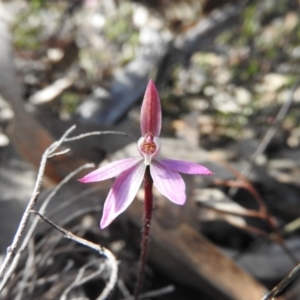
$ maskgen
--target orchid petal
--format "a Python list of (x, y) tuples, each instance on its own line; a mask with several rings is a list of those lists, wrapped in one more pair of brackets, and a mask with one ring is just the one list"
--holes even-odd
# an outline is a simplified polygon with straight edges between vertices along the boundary
[(150, 166), (150, 171), (154, 184), (161, 194), (162, 194), (166, 197), (171, 201), (177, 204), (182, 205), (184, 204), (186, 199), (185, 188), (185, 184), (182, 178), (178, 172), (174, 171), (162, 164), (156, 160), (153, 160)]
[(103, 210), (103, 214), (100, 226), (102, 229), (106, 227), (120, 214), (130, 205), (137, 193), (143, 179), (146, 167), (146, 166), (142, 161), (136, 165), (121, 173), (114, 182), (105, 202)]
[(101, 181), (117, 176), (123, 172), (124, 171), (138, 164), (138, 162), (142, 160), (142, 158), (140, 157), (135, 157), (133, 158), (129, 158), (116, 161), (108, 164), (93, 171), (82, 178), (78, 180), (84, 183)]
[(161, 111), (161, 107), (159, 95), (154, 83), (151, 79), (147, 86), (147, 88), (144, 97), (143, 103), (141, 108), (140, 123), (142, 136), (148, 133), (152, 133), (153, 135), (158, 137), (160, 135), (161, 127), (161, 118), (162, 120)]
[(186, 161), (167, 159), (157, 159), (161, 164), (165, 166), (165, 167), (178, 172), (188, 174), (210, 175), (214, 174), (213, 173), (205, 167), (201, 165), (194, 163)]

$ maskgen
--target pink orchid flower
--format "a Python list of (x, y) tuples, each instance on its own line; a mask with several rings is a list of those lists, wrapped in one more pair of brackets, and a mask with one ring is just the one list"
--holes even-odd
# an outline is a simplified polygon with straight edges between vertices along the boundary
[(143, 180), (146, 168), (150, 165), (150, 173), (154, 183), (159, 192), (173, 202), (179, 205), (183, 205), (186, 201), (185, 184), (182, 178), (178, 172), (188, 174), (212, 175), (212, 173), (205, 167), (197, 164), (185, 161), (166, 159), (159, 156), (161, 146), (159, 138), (161, 127), (161, 110), (160, 99), (156, 88), (154, 82), (150, 80), (146, 90), (141, 110), (141, 120), (140, 124), (142, 137), (139, 139), (137, 144), (140, 156), (118, 160), (100, 168), (88, 174), (78, 181), (85, 183), (101, 181), (118, 176), (109, 192), (103, 208), (103, 216), (100, 225), (102, 229), (106, 227), (120, 214), (129, 206), (135, 197)]

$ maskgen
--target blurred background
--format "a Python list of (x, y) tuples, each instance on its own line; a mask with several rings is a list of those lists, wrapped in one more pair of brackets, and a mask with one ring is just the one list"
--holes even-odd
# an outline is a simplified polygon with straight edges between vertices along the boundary
[[(77, 124), (74, 134), (110, 130), (126, 132), (136, 139), (140, 138), (139, 113), (144, 92), (149, 78), (154, 79), (160, 94), (163, 114), (162, 151), (163, 156), (194, 161), (204, 165), (215, 173), (211, 178), (186, 178), (188, 202), (183, 209), (168, 203), (157, 192), (148, 268), (146, 273), (145, 292), (172, 285), (175, 291), (144, 299), (259, 299), (297, 265), (300, 259), (300, 74), (300, 35), (299, 0), (238, 1), (228, 0), (102, 0), (45, 1), (39, 0), (1, 0), (0, 5), (0, 248), (3, 256), (13, 236), (32, 191), (43, 151), (72, 125)], [(111, 249), (120, 261), (119, 280), (110, 299), (124, 299), (132, 294), (138, 262), (143, 193), (139, 193), (137, 202), (107, 229), (101, 231), (98, 227), (102, 209), (111, 181), (87, 187), (76, 182), (78, 175), (53, 198), (46, 214), (57, 223), (77, 234)], [(4, 294), (4, 299), (98, 299), (107, 279), (109, 268), (102, 274), (65, 293), (67, 298), (60, 298), (78, 271), (91, 259), (100, 258), (65, 240), (56, 232), (40, 222)], [(100, 135), (70, 143), (71, 154), (49, 160), (42, 186), (39, 206), (56, 184), (76, 167), (86, 162), (100, 163), (136, 154), (135, 144), (126, 136)], [(281, 299), (300, 299), (299, 280), (295, 279), (280, 295)], [(29, 263), (30, 252), (36, 259)]]

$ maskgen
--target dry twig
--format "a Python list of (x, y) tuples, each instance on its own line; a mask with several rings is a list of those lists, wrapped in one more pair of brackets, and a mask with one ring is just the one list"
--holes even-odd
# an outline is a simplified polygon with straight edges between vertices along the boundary
[[(78, 243), (82, 245), (90, 248), (96, 251), (101, 255), (105, 256), (108, 260), (110, 264), (111, 268), (111, 273), (109, 281), (105, 288), (101, 294), (97, 299), (98, 300), (103, 300), (107, 298), (109, 294), (113, 289), (117, 281), (118, 265), (117, 261), (114, 255), (107, 249), (96, 244), (79, 237), (57, 225), (47, 218), (41, 214), (37, 212), (32, 210), (31, 212), (36, 214), (37, 215), (43, 220), (49, 224), (64, 235), (64, 237), (65, 237)], [(64, 299), (66, 298), (62, 298), (60, 299)]]
[(300, 264), (298, 264), (287, 276), (276, 285), (273, 289), (262, 298), (262, 300), (271, 300), (275, 297), (289, 284), (300, 274)]
[[(224, 165), (227, 169), (237, 177), (237, 180), (231, 180), (224, 181), (218, 179), (213, 181), (217, 184), (228, 186), (232, 188), (242, 188), (248, 191), (254, 198), (258, 205), (258, 213), (257, 217), (265, 220), (272, 231), (272, 235), (267, 236), (267, 238), (277, 243), (281, 246), (283, 250), (290, 258), (293, 263), (298, 263), (298, 258), (294, 254), (287, 246), (284, 241), (277, 227), (277, 223), (275, 219), (268, 211), (263, 199), (253, 185), (247, 178), (246, 176), (236, 170), (231, 166), (225, 162), (220, 161), (220, 163)], [(261, 234), (265, 236), (262, 231), (257, 230), (248, 226), (248, 230), (253, 232)]]
[[(173, 285), (171, 285), (163, 288), (147, 292), (140, 295), (139, 298), (140, 300), (150, 298), (150, 297), (152, 298), (162, 296), (162, 295), (171, 293), (175, 291), (175, 289)], [(132, 300), (135, 298), (133, 297), (128, 297), (124, 299), (122, 300)]]
[[(283, 104), (280, 109), (276, 117), (274, 122), (271, 127), (270, 127), (262, 140), (256, 150), (253, 154), (250, 161), (254, 162), (259, 155), (263, 153), (266, 149), (270, 142), (273, 138), (275, 134), (287, 113), (290, 108), (292, 104), (294, 99), (294, 95), (300, 84), (300, 78), (299, 78), (292, 88), (292, 89), (288, 98)], [(247, 176), (249, 174), (243, 173)], [(246, 169), (245, 172), (247, 171)]]
[[(111, 134), (115, 134), (127, 136), (133, 139), (133, 137), (125, 133), (108, 131), (102, 132), (93, 132), (86, 134), (82, 134), (71, 138), (67, 138), (75, 128), (73, 125), (62, 137), (47, 148), (42, 157), (36, 181), (32, 196), (21, 219), (19, 226), (11, 244), (8, 248), (7, 254), (0, 267), (0, 292), (2, 291), (15, 269), (23, 252), (26, 248), (30, 240), (39, 220), (34, 220), (26, 233), (24, 237), (23, 236), (27, 224), (28, 224), (31, 211), (34, 210), (40, 190), (47, 161), (51, 157), (64, 154), (69, 150), (66, 149), (56, 152), (64, 142), (71, 142), (76, 140), (94, 135)], [(84, 169), (93, 167), (93, 164), (85, 164), (74, 171), (64, 178), (52, 191), (44, 201), (40, 209), (39, 213), (42, 214), (45, 212), (46, 208), (51, 200), (62, 186), (74, 176)], [(22, 287), (21, 289), (17, 297), (22, 297)], [(23, 237), (22, 245), (19, 248), (19, 244)]]
[[(24, 232), (25, 228), (28, 223), (30, 215), (30, 211), (33, 209), (36, 204), (40, 190), (41, 185), (44, 172), (46, 164), (48, 157), (54, 153), (61, 145), (66, 137), (76, 128), (73, 125), (61, 138), (60, 140), (55, 142), (49, 147), (48, 147), (43, 155), (38, 173), (37, 178), (32, 196), (27, 206), (23, 215), (16, 233), (13, 240), (12, 244), (8, 247), (6, 256), (0, 268), (0, 279), (3, 280), (5, 273), (7, 269), (11, 263), (16, 253), (19, 243)], [(0, 287), (0, 293), (3, 288), (3, 284)]]

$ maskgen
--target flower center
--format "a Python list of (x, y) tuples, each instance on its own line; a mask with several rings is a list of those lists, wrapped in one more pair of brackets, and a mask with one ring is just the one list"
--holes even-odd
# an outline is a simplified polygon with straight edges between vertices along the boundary
[(153, 136), (149, 134), (148, 137), (146, 134), (145, 141), (141, 144), (140, 148), (141, 152), (143, 152), (145, 154), (150, 154), (150, 155), (155, 153), (157, 149), (157, 147), (154, 141), (153, 140)]
[(153, 134), (151, 133), (147, 133), (145, 136), (140, 138), (138, 142), (138, 148), (141, 154), (145, 159), (145, 164), (148, 165), (150, 164), (153, 157), (154, 156), (157, 154), (160, 148), (160, 143), (158, 138), (153, 136)]

